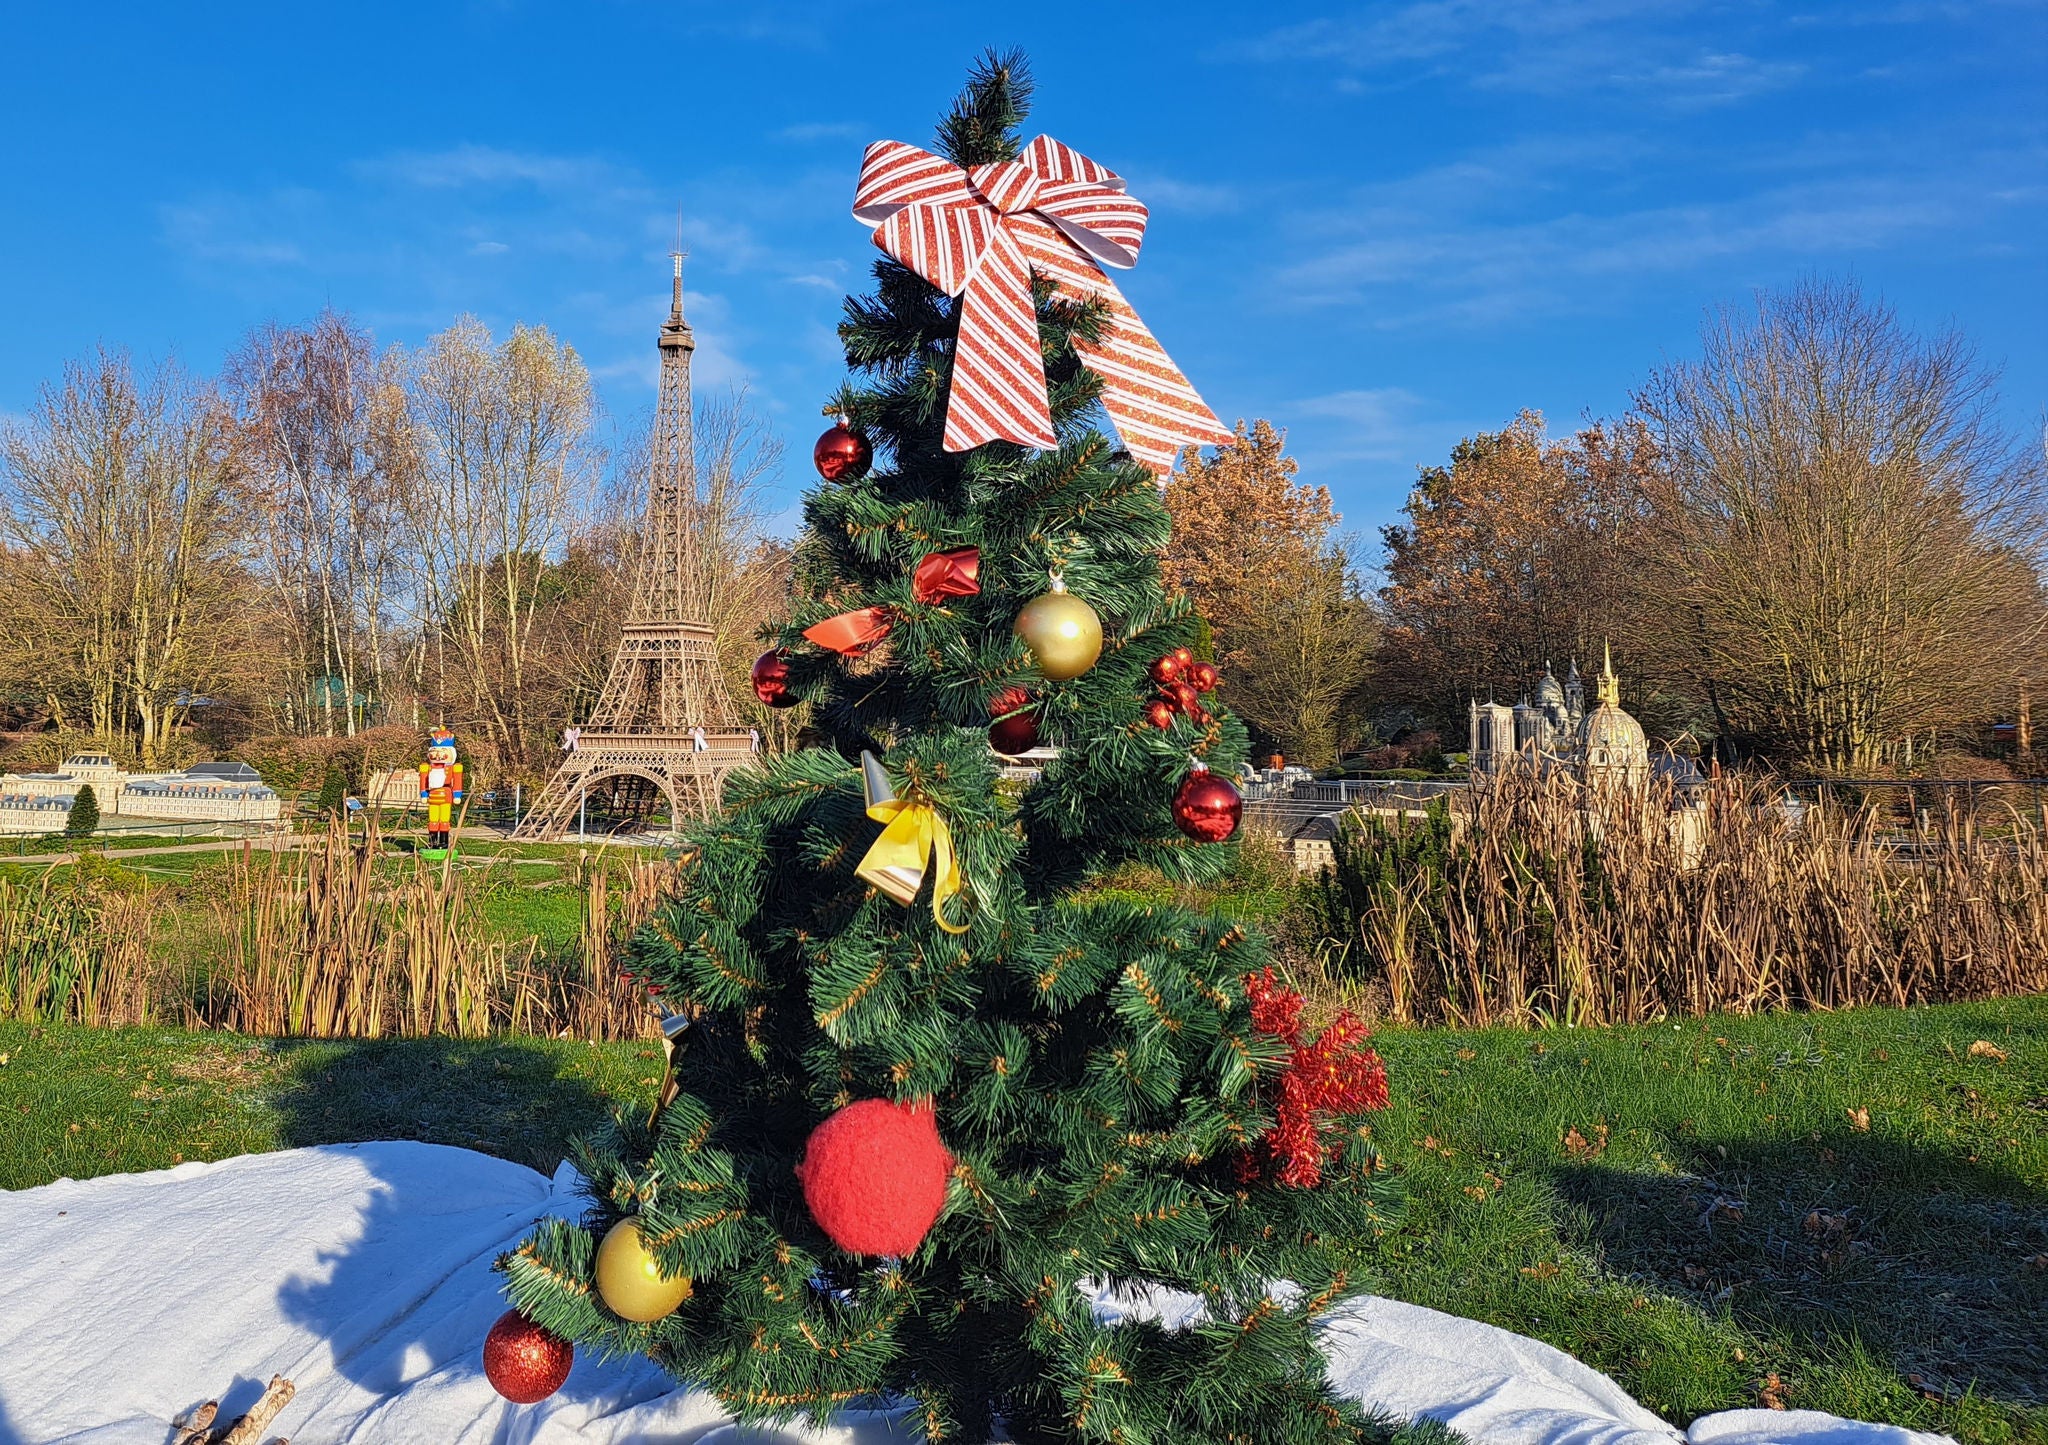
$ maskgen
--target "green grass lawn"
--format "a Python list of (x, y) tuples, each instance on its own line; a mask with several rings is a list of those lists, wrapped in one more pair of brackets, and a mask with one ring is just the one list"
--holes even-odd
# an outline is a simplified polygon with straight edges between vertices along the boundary
[[(1739, 1019), (1596, 1031), (1392, 1031), (1380, 1035), (1396, 1102), (1374, 1120), (1375, 1138), (1409, 1184), (1408, 1220), (1382, 1244), (1382, 1292), (1538, 1336), (1607, 1371), (1651, 1408), (1682, 1425), (1702, 1412), (1774, 1401), (1947, 1432), (1969, 1442), (2048, 1442), (2048, 999), (1931, 1008)], [(552, 1169), (565, 1135), (598, 1120), (614, 1099), (646, 1106), (658, 1071), (654, 1046), (535, 1040), (292, 1043), (154, 1030), (93, 1031), (0, 1025), (0, 1173), (3, 1188), (295, 1145), (397, 1136), (460, 1145)]]

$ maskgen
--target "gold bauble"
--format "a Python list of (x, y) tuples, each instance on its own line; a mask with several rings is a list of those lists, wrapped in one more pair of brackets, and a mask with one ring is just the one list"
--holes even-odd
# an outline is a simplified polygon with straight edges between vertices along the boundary
[(688, 1277), (665, 1278), (653, 1254), (647, 1248), (634, 1218), (619, 1221), (608, 1231), (597, 1252), (595, 1270), (598, 1291), (608, 1310), (624, 1320), (650, 1323), (671, 1314), (693, 1291)]
[(1094, 608), (1055, 581), (1053, 590), (1030, 601), (1018, 614), (1013, 629), (1031, 651), (1041, 674), (1050, 681), (1064, 681), (1078, 676), (1091, 668), (1100, 655), (1103, 635), (1101, 621)]

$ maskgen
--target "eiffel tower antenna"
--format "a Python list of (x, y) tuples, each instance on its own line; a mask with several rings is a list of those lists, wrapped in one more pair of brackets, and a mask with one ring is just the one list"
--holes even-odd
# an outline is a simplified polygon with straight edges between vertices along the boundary
[(581, 735), (514, 834), (522, 838), (557, 838), (575, 824), (585, 798), (629, 787), (638, 796), (647, 784), (667, 797), (674, 823), (715, 810), (725, 775), (752, 762), (752, 743), (720, 679), (694, 525), (698, 504), (692, 425), (691, 364), (695, 340), (683, 313), (681, 214), (673, 263), (671, 310), (658, 335), (660, 386), (650, 445), (647, 507), (640, 536), (634, 593), (607, 682)]

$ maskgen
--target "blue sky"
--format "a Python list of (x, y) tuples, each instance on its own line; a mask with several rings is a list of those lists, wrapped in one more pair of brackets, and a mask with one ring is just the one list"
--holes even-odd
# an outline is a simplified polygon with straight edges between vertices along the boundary
[(2048, 391), (2048, 13), (2042, 0), (1981, 4), (1840, 0), (1784, 5), (1642, 0), (1443, 0), (1358, 6), (1205, 4), (609, 3), (17, 4), (0, 8), (0, 45), (12, 56), (0, 119), (0, 412), (21, 412), (64, 360), (103, 340), (210, 371), (252, 323), (345, 308), (388, 340), (413, 344), (468, 311), (496, 327), (543, 322), (578, 346), (619, 417), (649, 407), (675, 208), (684, 208), (701, 383), (746, 383), (791, 442), (788, 500), (810, 481), (807, 450), (840, 365), (832, 327), (875, 253), (846, 210), (862, 145), (882, 136), (922, 143), (981, 46), (1026, 46), (1040, 82), (1034, 125), (1122, 172), (1154, 212), (1143, 258), (1119, 283), (1221, 416), (1270, 416), (1359, 530), (1393, 518), (1418, 465), (1440, 460), (1457, 438), (1535, 406), (1559, 424), (1618, 411), (1651, 365), (1691, 352), (1704, 309), (1812, 271), (1852, 274), (1922, 328), (1957, 322), (2004, 371), (2004, 412), (2015, 431), (2039, 429)]

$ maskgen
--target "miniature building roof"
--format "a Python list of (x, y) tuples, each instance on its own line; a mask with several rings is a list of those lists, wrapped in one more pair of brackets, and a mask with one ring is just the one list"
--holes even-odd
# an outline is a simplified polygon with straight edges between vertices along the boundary
[(234, 760), (195, 763), (184, 770), (186, 777), (203, 778), (224, 782), (258, 783), (262, 781), (259, 773), (248, 763)]

